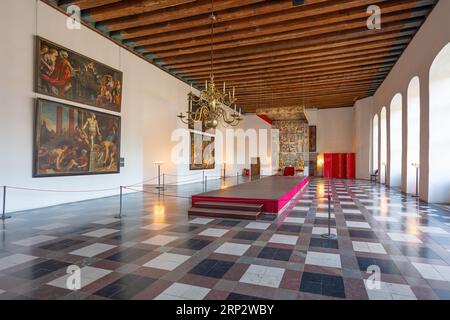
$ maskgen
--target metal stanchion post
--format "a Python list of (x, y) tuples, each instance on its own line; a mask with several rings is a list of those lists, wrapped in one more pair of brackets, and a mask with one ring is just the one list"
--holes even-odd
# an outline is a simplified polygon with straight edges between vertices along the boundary
[(338, 237), (334, 234), (331, 234), (331, 198), (330, 189), (328, 192), (328, 233), (322, 235), (323, 238), (330, 239), (335, 239)]
[(11, 218), (11, 216), (6, 216), (6, 195), (7, 187), (5, 186), (3, 186), (3, 207), (1, 220), (5, 221), (7, 219)]
[(419, 198), (419, 166), (415, 165), (416, 169), (416, 192), (414, 196), (412, 197)]
[(162, 187), (163, 192), (165, 189), (165, 175), (163, 172), (163, 177), (162, 182), (163, 180)]
[(239, 184), (239, 173), (237, 173), (236, 176), (236, 183)]
[(204, 186), (205, 188), (205, 192), (207, 192), (207, 186), (208, 178), (209, 177), (205, 176), (205, 182)]
[(125, 187), (121, 186), (120, 187), (120, 198), (119, 211), (119, 215), (116, 215), (115, 218), (120, 219), (125, 216), (123, 213), (123, 188)]

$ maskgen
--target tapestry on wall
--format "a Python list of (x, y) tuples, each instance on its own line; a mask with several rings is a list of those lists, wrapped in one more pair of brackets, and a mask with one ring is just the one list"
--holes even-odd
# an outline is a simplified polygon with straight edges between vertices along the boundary
[(190, 170), (206, 170), (215, 168), (215, 138), (212, 136), (195, 133), (190, 133)]
[(37, 99), (35, 111), (34, 156), (33, 177), (39, 177), (96, 174), (102, 174), (119, 173), (120, 145), (120, 117), (41, 99)]
[(37, 60), (36, 83), (36, 92), (47, 95), (71, 101), (106, 109), (117, 112), (121, 112), (122, 86), (122, 72), (63, 47), (44, 39), (37, 37)]
[(317, 127), (315, 126), (309, 126), (309, 152), (313, 153), (317, 152), (317, 139)]
[(302, 169), (308, 165), (309, 148), (308, 129), (308, 122), (301, 120), (282, 120), (273, 122), (273, 128), (279, 130), (279, 140), (280, 146), (279, 163), (279, 167), (282, 168), (289, 166), (294, 167), (297, 169)]

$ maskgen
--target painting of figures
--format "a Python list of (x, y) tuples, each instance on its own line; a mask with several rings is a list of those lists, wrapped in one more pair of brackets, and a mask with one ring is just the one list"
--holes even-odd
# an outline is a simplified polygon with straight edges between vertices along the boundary
[(191, 149), (190, 166), (190, 170), (200, 170), (215, 169), (215, 143), (214, 145), (215, 138), (212, 136), (199, 134), (195, 133), (191, 133)]
[(35, 114), (34, 153), (34, 177), (62, 176), (71, 175), (96, 174), (119, 173), (120, 145), (120, 117), (58, 103), (42, 99), (37, 99)]
[(315, 126), (309, 126), (309, 152), (315, 153), (316, 152), (317, 152), (316, 144), (317, 142), (317, 127)]
[(122, 82), (122, 73), (119, 71), (44, 39), (37, 37), (37, 56), (36, 91), (39, 93), (93, 106), (106, 109), (117, 112), (121, 112)]

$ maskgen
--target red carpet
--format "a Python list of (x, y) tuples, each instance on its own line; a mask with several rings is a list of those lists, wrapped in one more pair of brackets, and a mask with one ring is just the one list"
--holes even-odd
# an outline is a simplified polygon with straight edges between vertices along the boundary
[(264, 204), (263, 211), (270, 213), (277, 213), (309, 182), (308, 177), (293, 177), (273, 176), (219, 190), (204, 193), (192, 196), (192, 205), (195, 206), (196, 202), (200, 201), (219, 202), (248, 203), (253, 204)]

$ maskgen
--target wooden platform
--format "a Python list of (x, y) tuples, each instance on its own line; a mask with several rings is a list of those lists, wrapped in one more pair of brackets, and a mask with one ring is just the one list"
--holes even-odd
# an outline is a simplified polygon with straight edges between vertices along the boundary
[(189, 215), (256, 220), (259, 215), (263, 213), (268, 213), (277, 214), (308, 182), (308, 177), (292, 177), (272, 176), (223, 189), (208, 192), (192, 196), (192, 207), (189, 211)]

